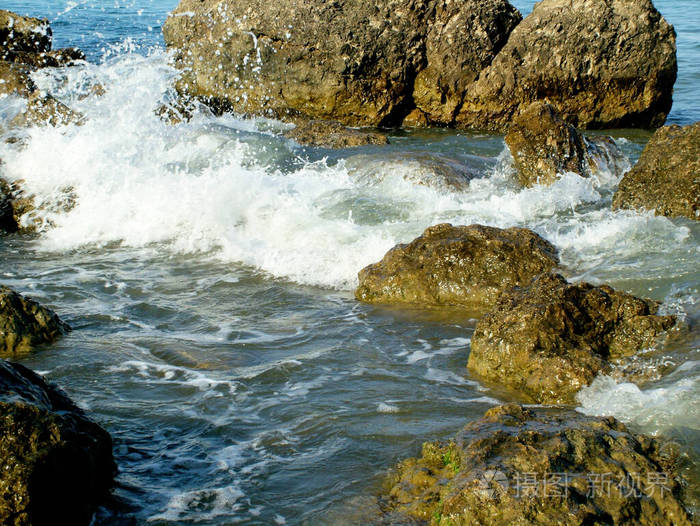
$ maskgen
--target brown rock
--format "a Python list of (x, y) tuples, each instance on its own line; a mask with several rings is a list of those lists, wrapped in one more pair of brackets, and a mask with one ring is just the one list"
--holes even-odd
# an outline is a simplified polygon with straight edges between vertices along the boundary
[(84, 116), (80, 113), (71, 109), (67, 106), (50, 95), (42, 96), (37, 92), (30, 95), (26, 109), (15, 117), (10, 123), (14, 126), (20, 127), (37, 126), (63, 126), (71, 124), (80, 125), (84, 123)]
[(407, 245), (401, 244), (390, 250), (380, 262), (368, 266), (359, 272), (359, 285), (355, 292), (356, 299), (370, 303), (404, 303), (422, 305), (458, 305), (478, 315), (492, 307), (503, 292), (516, 285), (526, 285), (536, 276), (555, 267), (559, 263), (555, 248), (534, 232), (521, 228), (501, 229), (479, 225), (457, 226), (440, 224), (428, 228), (422, 235)]
[(494, 310), (482, 318), (477, 324), (472, 340), (468, 369), (487, 381), (502, 385), (516, 392), (526, 400), (538, 403), (571, 403), (577, 391), (591, 382), (598, 373), (607, 371), (610, 360), (631, 355), (642, 349), (653, 346), (658, 336), (675, 325), (675, 317), (656, 315), (659, 303), (612, 290), (608, 285), (598, 287), (585, 283), (570, 284), (560, 275), (544, 274), (523, 288), (516, 288), (501, 297)]
[(407, 515), (434, 525), (473, 526), (576, 526), (604, 524), (620, 526), (691, 526), (691, 520), (682, 502), (680, 471), (677, 466), (678, 448), (648, 436), (633, 433), (623, 424), (612, 418), (587, 417), (570, 410), (537, 408), (529, 409), (514, 404), (492, 408), (482, 418), (468, 425), (450, 442), (424, 443), (421, 457), (403, 461), (398, 467), (385, 502), (386, 513)]
[(95, 509), (109, 492), (116, 469), (112, 454), (112, 441), (108, 433), (90, 420), (62, 391), (23, 366), (0, 360), (0, 463), (2, 467), (0, 474), (0, 524), (23, 526), (54, 524), (89, 525)]
[(522, 19), (521, 15), (510, 3), (499, 0), (488, 0), (460, 2), (443, 0), (434, 3), (435, 15), (429, 23), (425, 41), (425, 54), (426, 66), (417, 73), (414, 83), (413, 97), (416, 107), (424, 112), (430, 121), (441, 124), (452, 124), (463, 101), (468, 87), (491, 62), (506, 42), (510, 34)]
[(523, 186), (529, 187), (535, 184), (552, 184), (563, 172), (573, 172), (584, 176), (588, 176), (588, 167), (585, 154), (586, 150), (584, 140), (574, 127), (564, 121), (552, 106), (544, 102), (535, 102), (529, 106), (512, 122), (505, 140), (513, 157), (519, 180)]
[(28, 67), (4, 61), (0, 61), (0, 95), (8, 95), (13, 94), (25, 97), (29, 97), (31, 93), (36, 90), (36, 86), (29, 76), (30, 70)]
[(386, 136), (380, 132), (348, 128), (337, 122), (315, 120), (317, 121), (299, 121), (295, 128), (285, 133), (285, 137), (292, 139), (301, 145), (320, 146), (330, 148), (346, 148), (370, 145), (385, 145), (389, 142)]
[(628, 166), (627, 160), (612, 138), (603, 136), (586, 138), (571, 125), (564, 121), (555, 108), (546, 102), (536, 101), (523, 110), (512, 122), (505, 140), (513, 157), (519, 181), (524, 187), (530, 187), (536, 184), (550, 185), (562, 174), (570, 171), (584, 177), (607, 170), (615, 174), (622, 174)]
[(6, 10), (0, 10), (0, 60), (6, 60), (5, 55), (10, 53), (17, 52), (41, 53), (51, 50), (52, 34), (48, 20), (22, 16)]
[(467, 90), (467, 96), (456, 117), (457, 126), (504, 131), (518, 110), (537, 100), (547, 100), (558, 108), (568, 122), (580, 128), (651, 127), (662, 125), (671, 107), (672, 88), (677, 74), (675, 32), (654, 7), (651, 0), (543, 0), (535, 5), (531, 14), (518, 25), (492, 63)]
[(682, 128), (676, 125), (660, 128), (652, 137), (642, 153), (638, 162), (623, 178), (613, 198), (613, 209), (643, 209), (654, 210), (656, 214), (671, 217), (683, 216), (695, 220), (700, 220), (700, 122)]
[(72, 329), (58, 317), (54, 312), (4, 286), (0, 286), (0, 355), (10, 357), (25, 352), (38, 345), (51, 342)]
[(395, 0), (377, 3), (347, 0), (333, 2), (292, 0), (271, 3), (260, 0), (182, 0), (163, 26), (166, 44), (176, 52), (176, 65), (184, 71), (179, 90), (208, 101), (215, 110), (283, 117), (302, 115), (312, 119), (335, 120), (349, 126), (381, 126), (399, 124), (412, 108), (419, 107), (435, 121), (449, 123), (468, 85), (500, 49), (521, 15), (505, 0), (465, 0), (457, 3), (440, 0)]

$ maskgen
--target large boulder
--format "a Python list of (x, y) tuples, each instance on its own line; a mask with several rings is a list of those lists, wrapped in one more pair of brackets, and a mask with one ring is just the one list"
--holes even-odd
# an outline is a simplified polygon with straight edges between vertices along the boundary
[(312, 119), (338, 120), (345, 125), (397, 125), (417, 106), (434, 122), (450, 124), (468, 86), (505, 43), (510, 32), (520, 20), (520, 14), (505, 0), (466, 0), (458, 2), (439, 0), (393, 0), (379, 3), (356, 0), (340, 0), (335, 2), (291, 0), (268, 2), (260, 0), (182, 0), (162, 27), (166, 43), (175, 52), (176, 65), (184, 72), (179, 90), (208, 101), (215, 109), (283, 117), (300, 114)]
[(422, 235), (408, 244), (399, 244), (389, 251), (380, 262), (370, 265), (359, 272), (359, 285), (355, 293), (356, 298), (364, 302), (389, 304), (396, 303), (423, 305), (454, 305), (462, 307), (476, 314), (483, 313), (493, 306), (503, 292), (514, 286), (524, 286), (541, 273), (551, 271), (558, 263), (556, 249), (548, 242), (532, 231), (522, 228), (501, 229), (479, 225), (461, 226), (440, 224), (428, 228)]
[(0, 355), (7, 357), (24, 352), (40, 344), (51, 342), (72, 329), (51, 310), (42, 306), (30, 299), (19, 294), (6, 286), (0, 286)]
[(0, 10), (0, 60), (7, 60), (14, 52), (42, 53), (50, 50), (52, 42), (52, 32), (48, 20), (22, 16), (6, 10)]
[(457, 126), (481, 128), (498, 131), (505, 130), (518, 110), (537, 100), (547, 99), (557, 107), (567, 121), (580, 128), (652, 127), (663, 125), (672, 103), (672, 90), (677, 74), (675, 32), (655, 8), (651, 0), (543, 0), (535, 5), (532, 12), (512, 32), (508, 41), (490, 65), (469, 88), (456, 119)]
[(654, 210), (656, 214), (671, 217), (683, 216), (695, 220), (700, 220), (700, 122), (684, 127), (675, 125), (661, 128), (655, 132), (643, 151), (637, 164), (624, 176), (613, 198), (613, 209), (643, 209)]
[(468, 425), (450, 442), (424, 443), (421, 457), (405, 460), (399, 465), (393, 478), (385, 502), (387, 512), (406, 515), (436, 526), (573, 526), (596, 525), (637, 526), (691, 526), (691, 520), (681, 500), (681, 482), (677, 466), (678, 448), (651, 437), (631, 432), (625, 425), (612, 418), (587, 417), (571, 410), (538, 408), (529, 409), (513, 404), (489, 409), (483, 418)]
[(23, 366), (0, 360), (0, 486), (0, 523), (15, 526), (36, 526), (57, 524), (88, 525), (95, 509), (109, 492), (116, 469), (113, 458), (111, 438), (107, 432), (89, 419), (62, 391)]
[(658, 336), (675, 325), (675, 317), (657, 315), (659, 303), (614, 290), (607, 286), (595, 286), (585, 283), (570, 284), (560, 275), (544, 274), (525, 287), (514, 289), (500, 298), (494, 310), (479, 320), (472, 338), (468, 369), (483, 379), (516, 392), (525, 400), (540, 403), (571, 403), (577, 391), (591, 382), (598, 373), (608, 371), (611, 360), (616, 360), (653, 346)]
[(505, 141), (513, 157), (518, 179), (523, 186), (530, 187), (536, 184), (550, 184), (557, 180), (562, 173), (570, 172), (586, 177), (605, 169), (620, 173), (622, 166), (627, 167), (625, 156), (610, 137), (598, 137), (586, 138), (573, 126), (565, 121), (552, 105), (542, 101), (536, 101), (523, 110), (511, 123)]

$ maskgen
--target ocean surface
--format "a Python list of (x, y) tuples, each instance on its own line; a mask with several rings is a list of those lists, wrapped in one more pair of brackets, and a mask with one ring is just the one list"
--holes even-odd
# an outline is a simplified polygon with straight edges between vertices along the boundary
[[(357, 272), (399, 242), (407, 242), (438, 222), (530, 227), (558, 246), (567, 277), (612, 286), (663, 301), (663, 310), (679, 315), (691, 329), (673, 337), (666, 347), (639, 355), (638, 364), (651, 379), (640, 386), (601, 377), (579, 395), (580, 412), (616, 416), (640, 431), (673, 438), (682, 445), (686, 475), (698, 486), (700, 449), (700, 223), (637, 212), (610, 210), (611, 196), (626, 167), (613, 167), (591, 180), (569, 174), (550, 187), (522, 190), (515, 183), (502, 136), (439, 130), (393, 131), (390, 146), (335, 151), (302, 147), (278, 136), (282, 123), (198, 114), (188, 123), (170, 127), (153, 112), (171, 97), (176, 72), (169, 65), (159, 29), (176, 0), (3, 0), (3, 8), (51, 20), (55, 46), (79, 46), (89, 55), (89, 65), (34, 74), (38, 85), (89, 117), (85, 126), (26, 130), (17, 144), (0, 141), (1, 175), (35, 193), (44, 227), (39, 235), (0, 237), (0, 282), (54, 308), (75, 330), (60, 341), (22, 357), (20, 361), (60, 385), (113, 435), (119, 473), (113, 501), (98, 512), (95, 525), (361, 524), (388, 471), (400, 459), (418, 454), (422, 441), (448, 437), (506, 397), (479, 384), (465, 369), (475, 320), (457, 314), (366, 306), (353, 300)], [(685, 124), (700, 120), (700, 13), (696, 0), (656, 0), (656, 5), (678, 31), (679, 75), (669, 122)], [(437, 185), (431, 163), (449, 162), (482, 175), (460, 193)], [(645, 131), (611, 130), (632, 165), (651, 134)], [(11, 97), (0, 100), (0, 123), (21, 109), (23, 102)], [(104, 97), (84, 96), (96, 82), (106, 89)], [(534, 2), (514, 2), (526, 14)]]

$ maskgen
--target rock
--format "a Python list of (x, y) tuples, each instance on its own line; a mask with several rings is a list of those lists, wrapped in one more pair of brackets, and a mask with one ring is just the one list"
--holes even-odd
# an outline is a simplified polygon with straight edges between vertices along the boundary
[(417, 108), (415, 108), (405, 117), (402, 123), (402, 127), (425, 127), (429, 126), (430, 122), (428, 117), (426, 113)]
[(0, 61), (0, 95), (6, 95), (15, 94), (24, 97), (29, 97), (31, 93), (36, 90), (36, 86), (29, 76), (30, 70), (28, 67), (11, 63), (10, 62)]
[(19, 294), (8, 287), (0, 286), (0, 355), (7, 357), (22, 353), (40, 344), (51, 342), (72, 329), (60, 319), (53, 311)]
[(684, 127), (675, 125), (661, 128), (655, 132), (643, 151), (637, 164), (624, 176), (613, 198), (613, 209), (643, 209), (654, 210), (656, 214), (671, 217), (683, 216), (695, 220), (700, 220), (700, 122)]
[(0, 10), (0, 60), (6, 60), (6, 55), (16, 52), (40, 53), (49, 51), (51, 49), (52, 37), (52, 32), (48, 20), (21, 16), (6, 10)]
[(563, 115), (565, 120), (580, 128), (656, 127), (662, 125), (671, 107), (673, 87), (677, 72), (675, 32), (654, 7), (651, 0), (543, 0), (535, 5), (532, 12), (516, 28), (491, 64), (467, 90), (467, 95), (456, 117), (457, 126), (504, 131), (518, 111), (536, 100), (548, 99)]
[(540, 408), (529, 409), (512, 404), (489, 409), (482, 418), (468, 425), (450, 442), (424, 443), (421, 457), (405, 460), (398, 466), (385, 502), (386, 513), (409, 515), (434, 525), (477, 526), (574, 526), (592, 525), (641, 526), (691, 526), (691, 520), (682, 502), (677, 447), (652, 437), (634, 433), (614, 418), (587, 417), (571, 410)]
[(80, 49), (72, 47), (39, 53), (19, 52), (8, 54), (6, 60), (13, 62), (27, 65), (37, 69), (47, 67), (55, 67), (72, 66), (77, 62), (86, 60), (85, 54)]
[(207, 101), (216, 110), (287, 118), (300, 115), (313, 120), (334, 120), (349, 126), (387, 126), (399, 124), (416, 107), (425, 112), (433, 122), (448, 124), (460, 103), (466, 88), (505, 43), (509, 33), (520, 20), (520, 14), (505, 0), (465, 0), (458, 2), (439, 0), (394, 0), (378, 3), (344, 0), (334, 2), (291, 0), (270, 3), (259, 0), (182, 0), (162, 27), (166, 43), (175, 53), (175, 63), (183, 72), (180, 91)]
[(552, 184), (563, 172), (573, 172), (583, 176), (589, 176), (585, 153), (586, 149), (583, 138), (573, 126), (565, 122), (552, 106), (544, 102), (535, 102), (526, 108), (519, 116), (514, 119), (505, 138), (507, 144), (513, 157), (519, 180), (523, 186), (530, 187), (536, 184)]
[(625, 156), (610, 137), (598, 137), (586, 138), (564, 120), (550, 104), (538, 100), (523, 110), (512, 122), (505, 139), (513, 158), (519, 181), (525, 188), (538, 184), (550, 185), (562, 174), (570, 171), (584, 177), (606, 170), (621, 175), (628, 166)]
[(656, 315), (659, 303), (612, 290), (609, 286), (595, 286), (585, 283), (570, 284), (560, 275), (544, 273), (527, 286), (514, 289), (501, 297), (494, 309), (478, 322), (472, 340), (468, 366), (469, 370), (487, 381), (502, 385), (516, 392), (526, 400), (538, 403), (571, 403), (577, 391), (591, 382), (598, 373), (607, 372), (610, 360), (627, 356), (654, 345), (657, 337), (675, 325), (675, 317)]
[(428, 228), (422, 235), (408, 244), (399, 244), (389, 251), (380, 262), (368, 266), (358, 273), (359, 283), (354, 296), (363, 302), (388, 304), (395, 303), (426, 305), (459, 305), (476, 314), (483, 313), (494, 305), (501, 294), (513, 286), (528, 284), (535, 276), (553, 269), (558, 263), (556, 248), (531, 230), (520, 228), (501, 229), (479, 225), (459, 226), (440, 224)]
[(337, 122), (313, 120), (300, 122), (291, 130), (285, 133), (285, 137), (292, 139), (302, 145), (319, 146), (329, 148), (346, 148), (370, 145), (385, 145), (389, 142), (386, 136), (380, 132), (348, 128)]
[(17, 526), (36, 526), (54, 524), (89, 525), (93, 513), (110, 489), (116, 469), (112, 453), (112, 441), (108, 433), (92, 421), (58, 388), (45, 382), (42, 378), (23, 366), (0, 360), (0, 462), (3, 468), (0, 474), (0, 523)]
[(12, 185), (0, 177), (0, 232), (14, 233), (19, 230), (18, 219), (15, 214), (14, 201), (14, 191)]
[(434, 3), (435, 16), (429, 21), (425, 41), (425, 56), (426, 66), (419, 71), (414, 80), (413, 99), (416, 107), (424, 112), (430, 121), (441, 124), (451, 124), (463, 102), (467, 89), (479, 75), (482, 70), (490, 64), (506, 42), (511, 33), (522, 19), (521, 14), (508, 2), (497, 0), (465, 1), (455, 2), (442, 0)]
[(37, 92), (30, 95), (26, 109), (15, 117), (11, 122), (11, 125), (19, 127), (40, 126), (64, 126), (72, 124), (81, 125), (84, 123), (84, 116), (80, 113), (70, 108), (50, 95), (42, 96)]

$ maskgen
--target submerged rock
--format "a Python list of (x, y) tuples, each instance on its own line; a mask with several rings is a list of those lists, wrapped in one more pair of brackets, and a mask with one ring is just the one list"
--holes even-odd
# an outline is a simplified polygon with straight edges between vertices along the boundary
[(13, 94), (25, 97), (29, 97), (31, 93), (36, 90), (36, 86), (29, 76), (30, 70), (28, 67), (4, 61), (0, 61), (0, 95), (9, 95)]
[(572, 410), (530, 409), (513, 404), (491, 408), (482, 418), (468, 425), (450, 442), (424, 443), (421, 458), (408, 459), (399, 464), (385, 502), (387, 512), (417, 518), (433, 525), (476, 526), (578, 526), (600, 524), (623, 526), (690, 526), (691, 520), (681, 501), (681, 486), (677, 465), (678, 454), (675, 447), (648, 436), (633, 433), (623, 424), (613, 418), (586, 417)]
[(84, 116), (80, 113), (70, 108), (50, 95), (41, 96), (38, 92), (30, 95), (26, 109), (17, 115), (10, 123), (14, 126), (20, 127), (37, 126), (63, 126), (73, 124), (80, 125), (84, 123)]
[(346, 148), (370, 145), (385, 145), (389, 142), (385, 134), (374, 131), (348, 128), (337, 122), (312, 120), (313, 121), (301, 121), (296, 124), (295, 128), (285, 133), (285, 137), (292, 139), (301, 145), (320, 146), (330, 148)]
[(345, 166), (351, 176), (364, 184), (379, 184), (387, 178), (400, 174), (404, 180), (413, 184), (429, 187), (442, 192), (463, 192), (468, 190), (472, 180), (483, 176), (483, 170), (446, 155), (429, 152), (383, 152), (377, 155), (363, 154), (348, 157), (345, 161)]
[(92, 421), (58, 388), (45, 382), (42, 378), (23, 366), (0, 360), (0, 488), (0, 523), (15, 526), (35, 526), (52, 524), (89, 525), (93, 513), (110, 489), (116, 469), (112, 453), (112, 441), (108, 433)]
[(509, 34), (522, 17), (506, 0), (467, 0), (456, 2), (399, 0), (378, 3), (341, 0), (336, 2), (289, 0), (271, 3), (258, 0), (182, 0), (163, 26), (166, 44), (176, 52), (176, 64), (183, 72), (181, 91), (207, 100), (215, 109), (282, 117), (301, 115), (311, 119), (336, 120), (346, 125), (378, 126), (400, 124), (408, 113), (417, 107), (436, 123), (450, 124), (467, 88), (505, 43)]
[(654, 210), (656, 214), (671, 217), (683, 216), (695, 220), (700, 220), (700, 122), (682, 128), (676, 125), (660, 128), (651, 138), (642, 153), (637, 164), (624, 176), (613, 198), (613, 209), (643, 209)]
[(70, 326), (62, 321), (52, 310), (42, 306), (30, 299), (19, 294), (8, 287), (0, 286), (0, 355), (8, 357), (24, 352), (40, 344), (51, 342), (71, 330)]
[(560, 275), (546, 274), (537, 278), (528, 286), (517, 288), (502, 296), (494, 309), (478, 322), (472, 339), (468, 368), (485, 380), (504, 386), (537, 403), (571, 403), (576, 392), (591, 382), (598, 373), (607, 371), (610, 360), (631, 355), (645, 348), (653, 346), (658, 336), (675, 325), (674, 316), (657, 316), (658, 302), (638, 298), (605, 286), (598, 287), (585, 283), (570, 284)]
[(371, 303), (404, 303), (422, 305), (458, 305), (478, 314), (486, 311), (494, 305), (502, 293), (512, 287), (527, 285), (535, 276), (553, 269), (558, 263), (555, 247), (532, 231), (522, 228), (501, 229), (479, 225), (461, 226), (441, 224), (427, 228), (422, 235), (410, 243), (398, 245), (389, 251), (380, 262), (370, 265), (359, 272), (359, 285), (355, 292), (356, 299)]
[(507, 43), (489, 66), (467, 90), (465, 99), (456, 118), (457, 126), (504, 131), (518, 111), (534, 101), (546, 99), (558, 108), (568, 122), (580, 128), (652, 127), (662, 125), (671, 107), (673, 87), (677, 72), (675, 32), (655, 8), (651, 0), (543, 0), (535, 5), (531, 13), (512, 32)]

